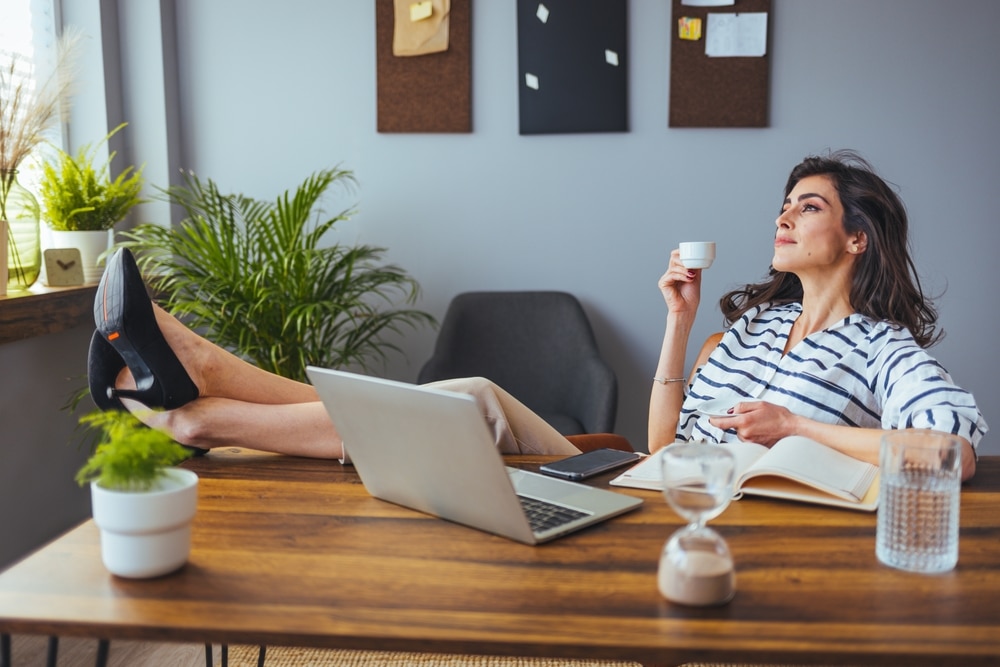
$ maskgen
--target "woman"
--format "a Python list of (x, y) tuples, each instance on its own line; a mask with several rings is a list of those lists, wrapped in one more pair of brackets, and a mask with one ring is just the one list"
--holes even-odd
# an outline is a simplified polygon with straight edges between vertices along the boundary
[[(313, 386), (276, 375), (250, 364), (196, 334), (164, 310), (152, 304), (134, 259), (128, 249), (120, 249), (110, 258), (95, 297), (96, 330), (91, 341), (88, 360), (88, 376), (91, 395), (100, 409), (128, 409), (148, 425), (168, 432), (178, 442), (200, 451), (220, 446), (239, 446), (294, 455), (324, 458), (346, 458), (341, 440)], [(503, 390), (481, 377), (436, 382), (434, 386), (471, 394), (476, 398), (502, 453), (543, 453), (569, 455), (580, 451), (544, 421)]]
[[(776, 228), (772, 266), (767, 280), (724, 295), (720, 304), (729, 329), (711, 355), (696, 364), (699, 368), (686, 394), (683, 370), (687, 343), (700, 300), (701, 271), (684, 268), (675, 249), (659, 285), (668, 309), (666, 327), (650, 401), (649, 442), (650, 452), (676, 440), (724, 441), (738, 439), (769, 445), (790, 434), (804, 435), (856, 458), (876, 463), (884, 429), (931, 429), (951, 433), (962, 439), (963, 480), (975, 473), (975, 448), (988, 428), (971, 394), (954, 385), (946, 371), (924, 350), (940, 338), (935, 332), (936, 311), (921, 289), (908, 251), (906, 214), (902, 202), (866, 161), (852, 151), (840, 151), (825, 157), (808, 157), (791, 171)], [(706, 416), (697, 411), (707, 400), (724, 400), (730, 405), (727, 416)]]

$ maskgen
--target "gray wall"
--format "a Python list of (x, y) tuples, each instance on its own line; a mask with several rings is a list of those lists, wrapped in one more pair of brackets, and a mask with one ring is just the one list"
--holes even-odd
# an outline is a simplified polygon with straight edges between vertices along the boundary
[(75, 392), (86, 386), (86, 352), (92, 328), (81, 327), (55, 334), (0, 345), (0, 568), (90, 515), (89, 492), (77, 486), (73, 477), (88, 455), (76, 427), (77, 416), (62, 408)]
[[(472, 289), (563, 289), (579, 295), (595, 325), (601, 347), (618, 372), (621, 388), (618, 430), (644, 448), (647, 398), (666, 312), (656, 286), (670, 249), (682, 240), (716, 239), (720, 258), (705, 275), (702, 311), (694, 337), (699, 341), (722, 325), (715, 303), (724, 290), (762, 276), (769, 263), (774, 222), (787, 172), (803, 155), (836, 147), (858, 148), (899, 188), (912, 214), (914, 254), (927, 290), (938, 295), (946, 340), (933, 350), (959, 383), (973, 391), (996, 428), (1000, 405), (990, 381), (1000, 374), (1000, 362), (983, 333), (997, 328), (998, 228), (993, 196), (1000, 174), (1000, 87), (998, 83), (1000, 4), (992, 0), (774, 0), (771, 49), (771, 127), (764, 129), (668, 129), (667, 124), (670, 12), (667, 0), (631, 0), (629, 6), (630, 133), (522, 137), (518, 136), (515, 3), (478, 0), (473, 7), (473, 133), (460, 135), (378, 134), (375, 130), (374, 2), (354, 0), (103, 0), (105, 30), (120, 30), (123, 106), (106, 110), (111, 126), (129, 120), (130, 144), (122, 149), (156, 175), (187, 167), (231, 190), (270, 199), (320, 168), (340, 164), (357, 172), (360, 189), (329, 208), (358, 203), (361, 213), (341, 230), (341, 239), (387, 246), (389, 259), (408, 269), (425, 288), (420, 307), (441, 316), (454, 293)], [(2, 430), (0, 501), (5, 539), (0, 547), (0, 564), (57, 533), (90, 511), (71, 479), (80, 454), (71, 443), (73, 419), (59, 408), (85, 368), (87, 330), (0, 346)], [(424, 330), (401, 341), (410, 361), (396, 358), (385, 371), (390, 376), (412, 381), (431, 349), (435, 333)], [(65, 9), (96, 8), (98, 0), (74, 0)], [(981, 451), (1000, 454), (995, 436), (987, 437)]]
[[(1000, 61), (1000, 2), (979, 1), (863, 0), (773, 2), (770, 129), (667, 129), (670, 3), (663, 0), (633, 0), (629, 4), (630, 133), (518, 136), (515, 2), (473, 3), (473, 133), (465, 135), (378, 134), (375, 130), (374, 2), (265, 2), (177, 0), (182, 165), (253, 196), (272, 197), (319, 168), (341, 163), (358, 173), (360, 214), (342, 235), (389, 247), (388, 257), (413, 273), (425, 290), (422, 306), (440, 316), (454, 293), (471, 289), (564, 289), (579, 295), (597, 327), (599, 342), (621, 378), (620, 432), (644, 447), (647, 399), (666, 312), (656, 286), (670, 249), (682, 240), (717, 239), (719, 260), (706, 275), (702, 311), (694, 337), (699, 341), (722, 324), (716, 301), (726, 288), (761, 277), (769, 264), (774, 222), (787, 172), (803, 155), (833, 147), (856, 147), (899, 187), (912, 215), (915, 254), (929, 292), (942, 293), (941, 309), (948, 336), (935, 352), (960, 383), (976, 393), (988, 418), (1000, 413), (989, 383), (999, 370), (995, 355), (982, 355), (982, 332), (994, 328), (998, 264), (991, 258), (998, 232), (990, 194), (998, 178), (1000, 95), (995, 70)], [(433, 333), (426, 330), (403, 341), (410, 360), (392, 363), (388, 374), (411, 381), (432, 347)]]

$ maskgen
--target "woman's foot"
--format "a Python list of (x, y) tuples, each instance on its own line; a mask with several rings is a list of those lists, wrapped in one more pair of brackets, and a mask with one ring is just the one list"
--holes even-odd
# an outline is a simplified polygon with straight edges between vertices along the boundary
[[(135, 383), (135, 389), (119, 389), (111, 382), (108, 398), (125, 397), (137, 400), (149, 407), (161, 407), (168, 410), (177, 408), (197, 398), (199, 390), (165, 339), (158, 325), (153, 306), (138, 268), (130, 251), (122, 247), (110, 259), (97, 291), (94, 310), (98, 332), (120, 357), (131, 373)], [(98, 384), (105, 383), (109, 371), (104, 369), (96, 380)], [(107, 352), (98, 350), (99, 357)], [(103, 365), (109, 368), (109, 362)]]

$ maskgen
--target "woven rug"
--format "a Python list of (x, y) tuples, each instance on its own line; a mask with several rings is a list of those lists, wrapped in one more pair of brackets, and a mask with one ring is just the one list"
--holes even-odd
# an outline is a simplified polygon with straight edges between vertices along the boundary
[[(265, 667), (402, 667), (406, 666), (429, 667), (462, 667), (466, 665), (480, 667), (639, 667), (639, 663), (614, 661), (549, 659), (494, 656), (472, 656), (426, 653), (364, 651), (286, 647), (266, 647)], [(255, 667), (257, 663), (259, 646), (230, 645), (228, 651), (228, 663), (230, 667)]]
[[(491, 656), (468, 656), (447, 654), (319, 649), (288, 647), (268, 647), (266, 651), (265, 667), (460, 667), (468, 666), (477, 667), (641, 667), (640, 663), (602, 660), (584, 660)], [(228, 648), (228, 664), (232, 667), (256, 667), (260, 648), (256, 646), (234, 645)], [(678, 667), (800, 667), (793, 665), (743, 663), (686, 663)]]

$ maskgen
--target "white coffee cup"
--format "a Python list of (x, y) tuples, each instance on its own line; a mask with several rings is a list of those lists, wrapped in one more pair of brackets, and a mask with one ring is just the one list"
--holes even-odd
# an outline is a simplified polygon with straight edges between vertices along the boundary
[(679, 257), (682, 264), (689, 269), (706, 269), (711, 266), (716, 255), (716, 246), (715, 242), (683, 242), (679, 244)]

